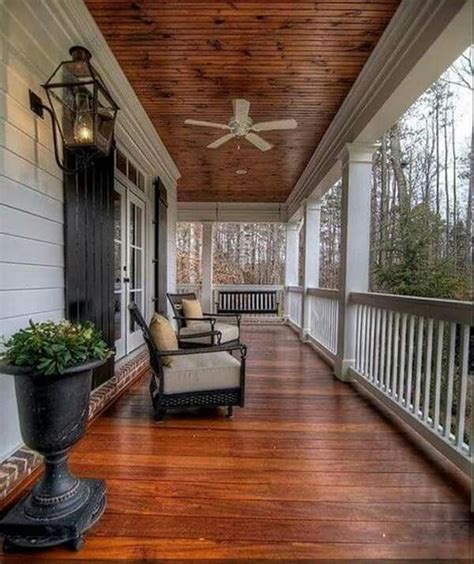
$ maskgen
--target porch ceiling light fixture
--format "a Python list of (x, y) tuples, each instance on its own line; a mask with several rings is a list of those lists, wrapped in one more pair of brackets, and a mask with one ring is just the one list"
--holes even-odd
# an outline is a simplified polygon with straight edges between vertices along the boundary
[[(30, 106), (33, 112), (43, 119), (45, 110), (52, 118), (55, 157), (58, 165), (65, 173), (75, 173), (91, 165), (95, 157), (108, 155), (112, 146), (115, 121), (118, 108), (103, 80), (90, 61), (91, 53), (84, 47), (74, 46), (68, 51), (73, 59), (61, 62), (43, 87), (48, 97), (49, 107), (44, 105), (40, 97), (30, 90)], [(71, 169), (66, 166), (66, 151), (75, 155), (77, 168)], [(58, 133), (62, 141), (64, 162), (60, 160), (57, 137)]]

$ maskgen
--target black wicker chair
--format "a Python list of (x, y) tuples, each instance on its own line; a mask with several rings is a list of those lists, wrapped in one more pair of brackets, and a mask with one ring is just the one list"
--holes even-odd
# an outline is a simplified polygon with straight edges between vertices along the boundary
[[(241, 344), (227, 345), (217, 345), (210, 347), (192, 348), (169, 351), (159, 351), (154, 342), (149, 328), (136, 304), (132, 303), (129, 307), (132, 317), (142, 330), (145, 342), (148, 347), (152, 372), (150, 384), (150, 389), (156, 420), (161, 421), (169, 408), (207, 407), (226, 406), (228, 410), (227, 416), (232, 418), (234, 406), (244, 407), (245, 391), (245, 372), (246, 346)], [(209, 371), (206, 367), (210, 360), (217, 359), (223, 365), (222, 369), (230, 368), (234, 375), (238, 368), (238, 385), (227, 386), (220, 388), (216, 386), (217, 376), (210, 389), (186, 390), (174, 391), (166, 384), (172, 384), (179, 376), (179, 370), (163, 366), (162, 357), (181, 357), (191, 355), (200, 355), (199, 364), (204, 376), (209, 380)], [(237, 359), (233, 356), (235, 352), (239, 353), (240, 359)], [(226, 353), (218, 357), (214, 356), (220, 353)], [(237, 365), (240, 360), (240, 369)], [(212, 335), (218, 338), (220, 335)], [(234, 376), (232, 382), (235, 382)]]
[[(221, 345), (236, 345), (240, 344), (240, 328), (242, 316), (240, 314), (218, 313), (203, 313), (204, 318), (186, 318), (183, 313), (182, 304), (182, 299), (197, 300), (196, 293), (189, 293), (167, 293), (167, 296), (173, 309), (174, 315), (178, 328), (178, 340), (181, 348), (187, 348), (213, 346), (217, 343), (216, 337), (208, 337), (202, 338), (197, 334), (203, 331), (204, 326), (208, 325), (208, 331), (218, 331), (221, 335)], [(235, 325), (220, 322), (224, 318), (233, 318), (235, 321)], [(188, 321), (198, 322), (194, 328)]]

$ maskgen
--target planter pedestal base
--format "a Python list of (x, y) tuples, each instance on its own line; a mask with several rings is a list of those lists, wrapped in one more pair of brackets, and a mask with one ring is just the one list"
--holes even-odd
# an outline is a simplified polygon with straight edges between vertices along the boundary
[(29, 548), (43, 548), (68, 543), (74, 550), (79, 550), (84, 545), (83, 534), (99, 520), (105, 508), (106, 502), (105, 494), (106, 490), (105, 481), (96, 479), (80, 479), (81, 486), (86, 486), (89, 491), (88, 497), (77, 510), (58, 518), (32, 518), (28, 513), (28, 508), (31, 504), (31, 493), (22, 499), (0, 522), (0, 533), (5, 534), (4, 551), (7, 552)]

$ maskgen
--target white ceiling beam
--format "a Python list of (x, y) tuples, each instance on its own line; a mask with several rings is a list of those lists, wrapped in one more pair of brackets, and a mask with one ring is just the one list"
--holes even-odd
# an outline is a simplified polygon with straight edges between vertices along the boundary
[(246, 203), (224, 202), (178, 202), (178, 221), (187, 222), (215, 221), (224, 222), (261, 222), (266, 223), (283, 222), (287, 221), (287, 212), (285, 204), (263, 203)]

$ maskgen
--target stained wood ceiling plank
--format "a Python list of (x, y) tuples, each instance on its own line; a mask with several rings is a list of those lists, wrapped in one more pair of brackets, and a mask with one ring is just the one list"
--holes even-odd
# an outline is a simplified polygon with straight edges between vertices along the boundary
[[(179, 198), (183, 200), (214, 201), (285, 201), (399, 3), (399, 0), (287, 2), (239, 1), (230, 3), (221, 1), (119, 0), (85, 0), (128, 78), (182, 173), (178, 188)], [(191, 118), (227, 123), (232, 115), (231, 100), (241, 96), (251, 102), (250, 115), (255, 122), (294, 117), (299, 123), (297, 130), (266, 132), (261, 135), (275, 147), (263, 154), (246, 141), (233, 140), (216, 150), (206, 149), (206, 145), (220, 136), (215, 131), (185, 126), (184, 119)], [(235, 170), (244, 167), (250, 171), (245, 177), (237, 177)]]

